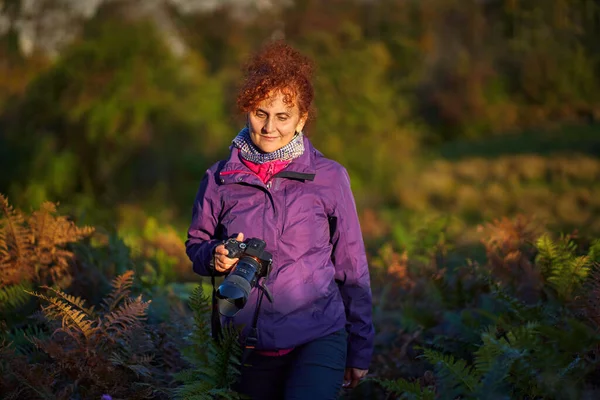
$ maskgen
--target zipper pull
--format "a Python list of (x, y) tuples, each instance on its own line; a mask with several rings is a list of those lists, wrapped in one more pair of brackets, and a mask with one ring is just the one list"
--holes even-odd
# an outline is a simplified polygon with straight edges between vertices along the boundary
[(270, 189), (272, 184), (272, 183), (270, 180), (266, 185), (267, 189)]

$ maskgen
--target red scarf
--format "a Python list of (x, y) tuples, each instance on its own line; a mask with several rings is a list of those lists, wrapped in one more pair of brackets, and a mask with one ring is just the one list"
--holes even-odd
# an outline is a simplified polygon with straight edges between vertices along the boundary
[(266, 184), (273, 176), (287, 167), (291, 161), (291, 160), (284, 161), (280, 160), (269, 161), (260, 164), (252, 162), (240, 157), (241, 161), (252, 171)]

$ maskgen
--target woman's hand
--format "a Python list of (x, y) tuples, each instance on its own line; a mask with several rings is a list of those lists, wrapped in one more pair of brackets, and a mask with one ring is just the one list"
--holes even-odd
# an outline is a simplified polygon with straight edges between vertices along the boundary
[(343, 387), (346, 388), (353, 388), (357, 386), (360, 381), (368, 374), (368, 370), (364, 370), (355, 368), (346, 368), (344, 376), (344, 380)]
[[(215, 270), (221, 273), (228, 272), (239, 260), (239, 258), (229, 258), (227, 255), (228, 251), (222, 243), (215, 248), (214, 263)], [(241, 232), (237, 234), (236, 240), (241, 242), (244, 240), (244, 236)]]

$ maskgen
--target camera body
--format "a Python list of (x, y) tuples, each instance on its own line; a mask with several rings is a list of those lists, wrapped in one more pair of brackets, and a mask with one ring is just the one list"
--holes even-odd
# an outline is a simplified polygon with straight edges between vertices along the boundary
[(256, 285), (259, 278), (268, 276), (272, 262), (272, 254), (265, 250), (266, 244), (263, 240), (256, 238), (250, 238), (242, 242), (235, 239), (229, 239), (223, 243), (228, 252), (228, 258), (239, 258), (238, 262), (233, 269), (221, 284), (217, 290), (216, 296), (218, 301), (219, 311), (223, 316), (232, 317), (241, 309), (245, 306), (251, 291)]
[[(225, 249), (228, 249), (228, 258), (239, 258), (241, 262), (245, 257), (249, 257), (253, 259), (257, 262), (259, 267), (255, 274), (256, 278), (267, 276), (272, 262), (272, 254), (265, 250), (266, 244), (263, 240), (255, 238), (250, 238), (242, 242), (235, 239), (228, 239), (224, 244)], [(239, 268), (237, 265), (236, 270)]]

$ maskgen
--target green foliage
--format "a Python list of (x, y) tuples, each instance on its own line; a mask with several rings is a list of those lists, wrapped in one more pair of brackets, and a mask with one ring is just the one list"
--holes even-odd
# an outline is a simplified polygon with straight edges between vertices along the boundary
[(29, 298), (25, 291), (30, 289), (30, 285), (26, 282), (16, 284), (3, 287), (0, 287), (0, 309), (3, 313), (6, 312), (10, 313), (12, 310), (17, 309), (24, 305), (28, 302)]
[(192, 367), (175, 374), (175, 379), (183, 383), (175, 391), (175, 398), (180, 399), (239, 399), (243, 397), (231, 389), (239, 374), (240, 362), (242, 351), (239, 341), (239, 332), (230, 326), (224, 327), (222, 337), (218, 342), (212, 339), (210, 332), (210, 315), (212, 308), (210, 298), (203, 293), (202, 286), (197, 286), (190, 298), (190, 306), (193, 310), (194, 320), (194, 328), (189, 337), (189, 345), (184, 351), (185, 357)]
[(477, 385), (478, 381), (477, 377), (468, 365), (466, 361), (460, 359), (456, 359), (450, 355), (444, 355), (431, 349), (424, 349), (424, 355), (425, 359), (438, 367), (438, 375), (441, 381), (442, 390), (447, 394), (449, 398), (453, 398), (464, 391), (468, 393), (474, 391)]
[[(445, 399), (580, 398), (586, 393), (597, 393), (592, 384), (598, 367), (596, 360), (600, 309), (597, 302), (599, 275), (590, 265), (595, 256), (597, 240), (581, 240), (565, 235), (554, 241), (547, 233), (532, 229), (522, 218), (515, 221), (499, 220), (480, 230), (488, 258), (485, 265), (466, 260), (466, 267), (454, 268), (446, 261), (432, 269), (432, 262), (415, 256), (399, 261), (388, 255), (383, 259), (391, 263), (414, 264), (400, 280), (388, 280), (385, 302), (377, 308), (376, 317), (384, 338), (389, 326), (400, 326), (403, 333), (397, 336), (401, 350), (380, 355), (396, 365), (411, 365), (381, 381), (387, 391), (409, 398), (421, 395), (420, 387), (433, 387), (437, 398)], [(414, 378), (414, 372), (432, 368), (435, 374), (435, 381), (425, 375), (411, 386), (408, 380), (395, 385), (398, 379)], [(398, 270), (388, 266), (390, 274)], [(423, 323), (425, 315), (429, 316), (427, 323)], [(532, 280), (525, 286), (521, 285), (526, 280)], [(453, 257), (451, 250), (446, 260)]]
[[(315, 81), (315, 91), (320, 94), (315, 98), (318, 113), (315, 130), (324, 134), (313, 137), (317, 147), (328, 156), (337, 160), (347, 167), (353, 179), (353, 188), (362, 192), (373, 186), (378, 187), (383, 196), (384, 183), (403, 165), (394, 161), (404, 156), (410, 156), (416, 149), (418, 140), (415, 128), (409, 125), (399, 126), (399, 116), (406, 107), (401, 97), (395, 96), (393, 88), (386, 80), (390, 62), (389, 50), (381, 43), (363, 38), (361, 27), (349, 22), (340, 26), (338, 31), (331, 34), (324, 32), (310, 32), (301, 42), (301, 47), (317, 60), (320, 73)], [(386, 140), (378, 140), (382, 136)]]
[(547, 234), (537, 239), (536, 246), (539, 252), (536, 258), (536, 263), (541, 268), (542, 272), (547, 279), (550, 285), (554, 288), (561, 299), (566, 301), (570, 300), (580, 287), (590, 271), (591, 263), (590, 257), (586, 255), (582, 256), (576, 256), (577, 245), (573, 241), (566, 237), (562, 237), (558, 242), (554, 242)]
[[(600, 276), (592, 266), (600, 261), (600, 241), (587, 238), (600, 232), (600, 164), (598, 160), (600, 6), (593, 0), (471, 1), (344, 1), (297, 0), (282, 8), (258, 10), (239, 21), (226, 9), (196, 16), (168, 14), (189, 45), (189, 52), (180, 59), (170, 52), (163, 35), (150, 21), (128, 21), (106, 12), (83, 25), (82, 35), (53, 61), (15, 57), (16, 33), (1, 39), (0, 83), (0, 165), (0, 189), (23, 208), (58, 199), (75, 221), (107, 225), (107, 232), (97, 233), (88, 242), (66, 241), (54, 232), (67, 230), (66, 220), (56, 229), (54, 212), (47, 208), (29, 217), (3, 203), (0, 225), (0, 329), (6, 342), (0, 345), (0, 392), (14, 398), (33, 396), (43, 398), (80, 397), (89, 383), (72, 379), (54, 365), (59, 350), (75, 356), (65, 362), (95, 381), (99, 365), (109, 365), (133, 384), (108, 383), (97, 391), (117, 396), (118, 385), (158, 398), (174, 387), (165, 374), (181, 370), (180, 355), (172, 342), (189, 324), (185, 317), (169, 326), (169, 334), (158, 324), (187, 300), (194, 278), (182, 245), (189, 206), (205, 167), (226, 154), (228, 144), (244, 120), (233, 111), (240, 63), (250, 51), (267, 38), (283, 35), (313, 58), (317, 66), (315, 123), (308, 130), (320, 151), (349, 168), (359, 208), (368, 205), (375, 212), (363, 215), (363, 228), (371, 223), (378, 240), (372, 241), (376, 324), (381, 344), (374, 362), (383, 386), (407, 398), (449, 397), (458, 392), (465, 398), (595, 398), (600, 320)], [(188, 341), (185, 394), (228, 398), (235, 373), (235, 341), (214, 344), (199, 313)], [(555, 239), (500, 222), (495, 232), (479, 232), (479, 223), (519, 213), (534, 216), (552, 231), (578, 231), (580, 235)], [(79, 356), (72, 342), (95, 341), (95, 327), (121, 344), (104, 358), (89, 360), (92, 372), (73, 360)], [(36, 292), (57, 325), (40, 325), (28, 314), (25, 291)], [(138, 320), (120, 307), (141, 293), (152, 298), (145, 319)], [(103, 295), (113, 278), (133, 269), (139, 278), (112, 299)], [(39, 351), (33, 343), (60, 341), (49, 353)], [(435, 362), (437, 382), (418, 377)], [(119, 337), (120, 327), (135, 323), (135, 334)], [(209, 311), (194, 291), (192, 309)], [(437, 353), (417, 358), (416, 345)], [(161, 388), (147, 386), (153, 375)], [(110, 376), (115, 371), (106, 369), (99, 376)]]
[(410, 382), (401, 378), (393, 381), (389, 380), (374, 380), (389, 392), (401, 395), (400, 399), (413, 400), (435, 400), (435, 392), (431, 388), (427, 387), (423, 388), (418, 382)]
[[(23, 155), (34, 162), (19, 166), (20, 175), (11, 181), (10, 192), (22, 204), (32, 204), (46, 198), (53, 198), (75, 208), (95, 206), (112, 204), (114, 197), (136, 188), (143, 192), (162, 191), (164, 196), (151, 206), (164, 206), (164, 200), (180, 193), (191, 195), (187, 184), (195, 185), (197, 181), (187, 179), (190, 168), (202, 171), (208, 166), (203, 157), (220, 151), (225, 138), (222, 134), (227, 126), (223, 119), (222, 103), (214, 100), (222, 97), (219, 82), (206, 77), (204, 61), (193, 53), (184, 59), (177, 59), (170, 54), (152, 25), (144, 22), (134, 24), (116, 20), (91, 21), (86, 28), (83, 39), (67, 49), (60, 59), (31, 83), (14, 113), (26, 123), (14, 126), (8, 121), (6, 126), (8, 145), (25, 149)], [(179, 153), (178, 162), (161, 161), (165, 151)], [(95, 222), (100, 219), (101, 214), (97, 213)]]

